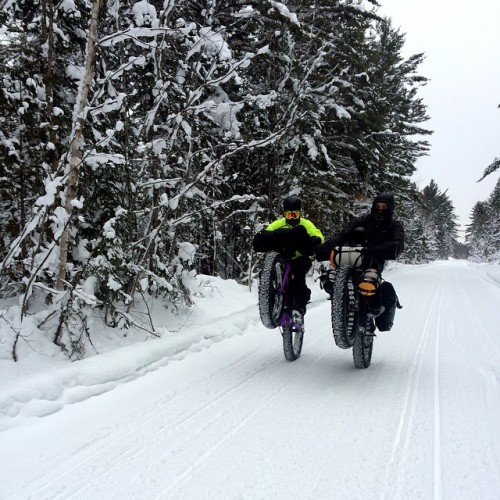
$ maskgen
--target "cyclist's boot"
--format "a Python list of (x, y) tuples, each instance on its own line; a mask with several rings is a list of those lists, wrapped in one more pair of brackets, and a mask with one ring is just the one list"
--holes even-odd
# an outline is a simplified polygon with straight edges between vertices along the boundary
[(358, 284), (359, 292), (361, 295), (369, 297), (373, 296), (376, 292), (380, 283), (380, 277), (376, 269), (367, 269), (363, 275), (362, 281)]
[(330, 295), (333, 293), (333, 281), (330, 276), (330, 274), (325, 274), (320, 277), (320, 285), (323, 290)]
[(372, 318), (375, 318), (379, 316), (384, 312), (385, 308), (384, 306), (380, 306), (374, 305), (373, 307), (369, 307), (367, 311), (367, 315)]
[(372, 296), (366, 297), (365, 301), (367, 310), (367, 315), (371, 318), (375, 318), (379, 316), (386, 309), (381, 304), (380, 298), (378, 294)]

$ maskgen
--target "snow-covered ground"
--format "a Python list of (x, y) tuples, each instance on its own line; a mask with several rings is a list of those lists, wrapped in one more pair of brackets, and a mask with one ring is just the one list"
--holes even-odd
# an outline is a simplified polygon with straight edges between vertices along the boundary
[(0, 496), (1, 500), (42, 499), (405, 499), (500, 499), (500, 331), (498, 327), (500, 296), (500, 266), (475, 265), (460, 260), (417, 266), (393, 265), (384, 276), (394, 284), (404, 307), (398, 311), (392, 331), (376, 335), (371, 367), (365, 370), (354, 369), (351, 351), (336, 348), (331, 334), (327, 296), (311, 281), (313, 296), (306, 318), (306, 334), (301, 358), (293, 363), (284, 360), (279, 332), (265, 329), (258, 318), (256, 293), (229, 281), (205, 278), (205, 286), (189, 316), (177, 320), (165, 309), (158, 307), (154, 314), (165, 317), (163, 338), (134, 344), (130, 338), (115, 350), (111, 333), (94, 340), (101, 354), (72, 364), (57, 356), (35, 352), (18, 363), (0, 361)]

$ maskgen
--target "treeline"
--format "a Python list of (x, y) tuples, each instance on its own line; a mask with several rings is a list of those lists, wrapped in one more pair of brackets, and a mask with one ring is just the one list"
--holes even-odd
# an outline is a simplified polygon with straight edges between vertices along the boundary
[[(480, 262), (500, 262), (500, 178), (487, 200), (476, 203), (473, 208), (470, 216), (471, 222), (467, 228), (466, 237), (466, 241), (469, 247), (470, 259)], [(500, 159), (496, 158), (485, 170), (481, 179), (483, 179), (500, 168)]]
[(130, 309), (136, 298), (162, 294), (174, 305), (190, 304), (189, 280), (194, 272), (233, 278), (245, 283), (255, 275), (256, 265), (251, 248), (252, 234), (276, 215), (283, 197), (293, 192), (303, 197), (308, 215), (328, 236), (368, 204), (375, 193), (388, 190), (396, 193), (398, 215), (405, 223), (408, 238), (404, 261), (417, 263), (452, 255), (457, 225), (451, 202), (433, 182), (422, 193), (411, 180), (416, 160), (429, 151), (426, 108), (417, 91), (427, 80), (417, 72), (424, 54), (403, 58), (404, 35), (377, 14), (377, 2), (358, 0), (319, 1), (310, 6), (299, 2), (212, 0), (196, 2), (171, 0), (39, 2), (12, 1), (2, 4), (0, 15), (1, 111), (0, 115), (1, 197), (0, 227), (1, 297), (20, 299), (20, 317), (29, 313), (31, 304), (43, 299), (47, 304), (44, 326), (59, 346), (73, 356), (79, 355), (82, 335), (89, 335), (88, 320), (97, 307), (109, 326), (126, 326), (131, 322)]

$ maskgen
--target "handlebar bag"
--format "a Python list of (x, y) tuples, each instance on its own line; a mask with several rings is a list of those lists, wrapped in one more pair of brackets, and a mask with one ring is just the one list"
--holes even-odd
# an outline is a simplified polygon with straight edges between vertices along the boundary
[(348, 247), (344, 246), (344, 247), (335, 248), (331, 253), (330, 257), (330, 261), (333, 268), (337, 268), (341, 266), (356, 267), (356, 268), (361, 267), (363, 257), (362, 252), (364, 247)]

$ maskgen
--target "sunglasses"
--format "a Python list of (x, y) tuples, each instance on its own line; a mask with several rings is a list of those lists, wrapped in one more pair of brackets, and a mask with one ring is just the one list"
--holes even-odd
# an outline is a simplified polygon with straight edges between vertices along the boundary
[(288, 220), (292, 219), (296, 219), (300, 218), (300, 211), (285, 211), (284, 214), (285, 218)]

